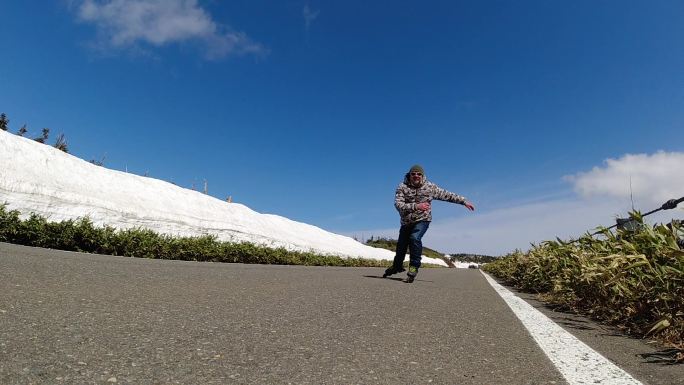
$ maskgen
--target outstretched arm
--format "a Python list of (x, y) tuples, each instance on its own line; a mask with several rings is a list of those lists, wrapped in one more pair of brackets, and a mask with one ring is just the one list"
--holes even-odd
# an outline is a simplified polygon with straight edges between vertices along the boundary
[(432, 198), (438, 200), (462, 204), (466, 201), (465, 197), (459, 195), (452, 192), (446, 190), (438, 186), (433, 184), (431, 194)]
[(454, 203), (458, 203), (464, 205), (468, 210), (472, 211), (476, 210), (475, 209), (474, 205), (468, 201), (465, 197), (459, 195), (448, 191), (436, 185), (433, 185), (433, 193), (432, 195), (434, 199), (446, 201)]

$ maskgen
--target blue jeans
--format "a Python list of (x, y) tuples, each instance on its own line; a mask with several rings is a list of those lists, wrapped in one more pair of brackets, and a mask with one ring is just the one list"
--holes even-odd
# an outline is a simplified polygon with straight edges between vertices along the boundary
[(396, 269), (401, 268), (403, 264), (407, 250), (410, 250), (410, 260), (409, 265), (418, 268), (421, 266), (422, 245), (422, 238), (430, 225), (430, 221), (422, 221), (401, 226), (393, 266)]

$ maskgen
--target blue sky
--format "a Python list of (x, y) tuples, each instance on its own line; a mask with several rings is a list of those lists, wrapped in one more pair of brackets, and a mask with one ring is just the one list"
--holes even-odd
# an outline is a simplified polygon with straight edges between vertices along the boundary
[[(471, 199), (478, 211), (471, 214), (458, 205), (434, 204), (434, 223), (424, 244), (445, 252), (499, 253), (550, 237), (577, 234), (612, 220), (631, 206), (631, 199), (645, 212), (658, 206), (664, 190), (677, 199), (684, 194), (680, 164), (684, 146), (684, 3), (677, 1), (436, 1), (425, 3), (410, 1), (246, 1), (61, 0), (40, 5), (17, 1), (0, 3), (0, 43), (4, 53), (0, 62), (0, 111), (9, 115), (11, 131), (27, 123), (30, 136), (37, 136), (42, 127), (50, 127), (53, 137), (64, 132), (72, 154), (85, 159), (104, 159), (105, 166), (201, 189), (206, 179), (210, 195), (223, 199), (229, 196), (259, 212), (272, 213), (356, 237), (375, 235), (396, 236), (399, 222), (393, 203), (394, 190), (412, 164), (421, 163), (432, 182)], [(606, 173), (616, 177), (613, 186), (605, 187)], [(498, 246), (492, 246), (492, 234), (500, 234)], [(636, 196), (629, 200), (629, 178)], [(578, 214), (578, 206), (596, 215)], [(659, 180), (647, 179), (656, 168)]]

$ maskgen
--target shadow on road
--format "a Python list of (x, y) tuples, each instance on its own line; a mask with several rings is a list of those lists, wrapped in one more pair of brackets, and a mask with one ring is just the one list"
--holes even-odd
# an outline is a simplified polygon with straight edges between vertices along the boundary
[(595, 327), (590, 326), (588, 322), (575, 319), (567, 317), (560, 317), (556, 322), (569, 328), (580, 330), (596, 330)]
[(684, 350), (680, 349), (673, 348), (669, 349), (666, 349), (650, 353), (643, 353), (638, 355), (648, 363), (654, 363), (664, 365), (671, 365), (682, 364), (684, 361)]
[(364, 277), (369, 278), (373, 278), (390, 280), (397, 281), (404, 281), (404, 279), (403, 278), (395, 277), (387, 277), (372, 275), (364, 275)]
[[(365, 275), (362, 277), (368, 278), (372, 278), (389, 280), (406, 283), (405, 278), (393, 277), (385, 277), (373, 275)], [(434, 281), (425, 280), (417, 278), (416, 278), (414, 282), (425, 282), (434, 283)]]

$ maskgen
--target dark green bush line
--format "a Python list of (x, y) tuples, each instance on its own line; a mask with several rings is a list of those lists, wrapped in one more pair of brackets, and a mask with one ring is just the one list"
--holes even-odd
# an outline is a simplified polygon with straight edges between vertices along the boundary
[[(619, 231), (614, 233), (604, 229), (602, 240), (586, 235), (574, 242), (548, 241), (535, 246), (525, 253), (518, 251), (485, 266), (485, 270), (509, 284), (525, 291), (540, 293), (542, 298), (567, 309), (571, 309), (618, 326), (630, 334), (641, 336), (656, 336), (678, 347), (684, 348), (684, 251), (679, 248), (677, 241), (683, 229), (675, 222), (669, 225), (645, 226), (639, 213), (635, 212), (630, 215), (643, 225), (638, 232)], [(684, 351), (678, 359), (684, 361)]]
[(18, 210), (8, 211), (5, 204), (0, 204), (0, 241), (29, 246), (81, 252), (144, 258), (259, 264), (278, 264), (320, 266), (383, 267), (387, 265), (387, 261), (382, 261), (359, 258), (343, 258), (335, 256), (321, 255), (311, 252), (302, 252), (290, 251), (284, 248), (269, 248), (247, 243), (234, 243), (218, 241), (215, 236), (187, 237), (174, 238), (166, 235), (161, 235), (146, 229), (117, 230), (110, 226), (96, 227), (89, 218), (56, 222), (50, 222), (40, 216), (34, 214), (22, 221)]

